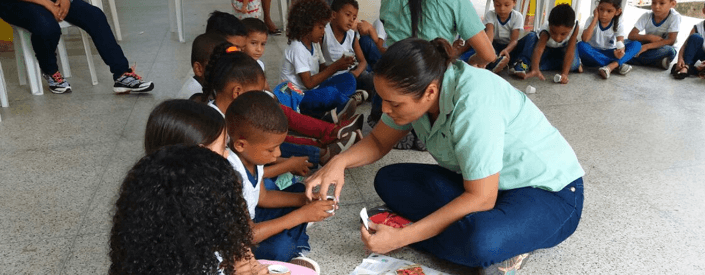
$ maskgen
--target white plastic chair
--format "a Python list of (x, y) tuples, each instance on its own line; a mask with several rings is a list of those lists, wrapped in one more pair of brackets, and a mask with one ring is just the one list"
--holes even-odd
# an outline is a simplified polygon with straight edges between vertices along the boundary
[[(29, 79), (32, 94), (39, 95), (43, 94), (41, 71), (33, 50), (31, 46), (31, 33), (25, 29), (12, 25), (15, 35), (14, 43), (15, 47), (15, 55), (18, 67), (18, 74), (20, 85), (26, 85), (25, 79)], [(93, 86), (98, 84), (98, 80), (88, 36), (83, 30), (79, 30), (81, 35)], [(62, 35), (59, 41), (57, 48), (60, 64), (61, 62), (62, 73), (64, 77), (71, 77), (71, 72), (64, 40)], [(65, 21), (63, 21), (58, 24), (63, 29), (74, 26)]]
[[(0, 106), (3, 107), (9, 107), (9, 104), (7, 96), (7, 90), (6, 83), (4, 77), (4, 73), (1, 64), (0, 65)], [(2, 120), (1, 115), (0, 117), (0, 123)]]
[(184, 19), (183, 0), (167, 0), (168, 2), (170, 12), (169, 13), (170, 24), (171, 32), (177, 32), (178, 36), (179, 42), (183, 43), (185, 42), (184, 31)]

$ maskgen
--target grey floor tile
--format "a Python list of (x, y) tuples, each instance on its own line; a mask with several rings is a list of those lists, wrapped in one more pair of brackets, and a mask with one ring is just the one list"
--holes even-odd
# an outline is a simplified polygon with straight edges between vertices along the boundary
[(59, 274), (62, 262), (65, 258), (69, 250), (73, 237), (61, 237), (63, 238), (37, 239), (7, 244), (0, 244), (0, 269), (2, 274)]
[(109, 231), (100, 233), (80, 235), (75, 238), (70, 254), (64, 263), (62, 274), (70, 275), (71, 274), (107, 274), (111, 262), (108, 254), (109, 252)]
[(156, 105), (167, 99), (159, 99), (155, 98), (151, 95), (144, 95), (139, 98), (126, 121), (124, 131), (120, 134), (121, 138), (141, 143), (144, 139), (146, 125), (149, 115)]

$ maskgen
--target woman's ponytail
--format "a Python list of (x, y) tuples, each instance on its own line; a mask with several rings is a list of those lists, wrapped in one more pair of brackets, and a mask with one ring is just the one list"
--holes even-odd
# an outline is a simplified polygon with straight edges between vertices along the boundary
[(430, 42), (436, 49), (439, 53), (445, 60), (445, 65), (448, 66), (452, 60), (457, 59), (456, 54), (452, 47), (448, 41), (442, 38), (438, 37), (439, 38), (434, 39)]

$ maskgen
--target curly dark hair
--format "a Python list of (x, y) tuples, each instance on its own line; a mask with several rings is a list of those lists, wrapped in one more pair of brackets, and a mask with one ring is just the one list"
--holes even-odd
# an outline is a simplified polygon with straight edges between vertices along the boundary
[(326, 24), (332, 17), (332, 11), (326, 2), (322, 0), (298, 0), (290, 9), (288, 15), (287, 32), (288, 44), (295, 40), (300, 40), (305, 36), (312, 32), (315, 24), (320, 23)]
[[(128, 173), (122, 184), (116, 205), (109, 244), (111, 264), (108, 274), (217, 274), (220, 267), (227, 274), (234, 274), (234, 262), (251, 257), (247, 250), (252, 247), (252, 234), (249, 224), (250, 219), (245, 200), (242, 195), (242, 182), (226, 159), (206, 148), (198, 146), (169, 145), (141, 158)], [(221, 265), (215, 255), (216, 251), (223, 259)]]

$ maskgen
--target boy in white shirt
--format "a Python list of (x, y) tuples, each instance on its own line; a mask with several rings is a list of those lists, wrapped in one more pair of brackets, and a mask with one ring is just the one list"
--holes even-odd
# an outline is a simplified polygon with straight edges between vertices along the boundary
[[(671, 72), (676, 79), (683, 79), (691, 74), (704, 76), (702, 72), (705, 72), (705, 65), (701, 64), (696, 66), (697, 61), (705, 61), (705, 41), (703, 37), (705, 34), (705, 20), (695, 25), (692, 29), (688, 38), (679, 52), (678, 61), (673, 67)], [(701, 13), (705, 14), (705, 8), (704, 6)]]
[[(246, 45), (243, 50), (245, 53), (255, 59), (262, 69), (262, 70), (266, 72), (264, 63), (260, 59), (264, 52), (268, 37), (268, 30), (266, 24), (261, 20), (257, 18), (246, 18), (241, 21), (245, 27), (247, 32)], [(264, 89), (271, 92), (271, 88), (267, 82)]]
[(202, 84), (204, 80), (204, 74), (206, 66), (215, 47), (228, 41), (219, 33), (211, 32), (213, 33), (205, 33), (197, 36), (192, 44), (191, 62), (193, 73), (193, 77), (189, 77), (183, 85), (176, 98), (191, 99), (202, 94)]
[[(642, 43), (641, 51), (631, 60), (627, 63), (637, 65), (647, 65), (660, 67), (666, 70), (670, 67), (670, 64), (677, 54), (673, 45), (675, 44), (680, 26), (681, 18), (680, 14), (673, 8), (676, 4), (676, 0), (653, 0), (651, 6), (651, 12), (644, 13), (638, 20), (628, 36), (628, 39), (638, 41)], [(639, 34), (643, 30), (645, 34)]]

